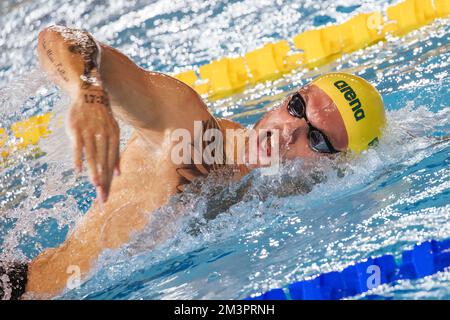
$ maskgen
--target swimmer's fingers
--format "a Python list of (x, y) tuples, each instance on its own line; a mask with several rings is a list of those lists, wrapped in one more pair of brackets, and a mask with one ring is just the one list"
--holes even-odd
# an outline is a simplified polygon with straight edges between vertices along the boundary
[(117, 165), (119, 154), (119, 128), (117, 122), (112, 118), (107, 124), (101, 134), (97, 135), (96, 143), (97, 149), (97, 161), (100, 173), (100, 185), (98, 189), (98, 193), (102, 202), (106, 202), (108, 198), (111, 184), (113, 177), (116, 164)]
[(83, 140), (81, 135), (77, 132), (73, 135), (74, 151), (74, 163), (75, 171), (79, 174), (82, 170), (82, 165), (83, 145)]
[(116, 154), (116, 161), (114, 167), (114, 174), (118, 176), (121, 174), (120, 161), (120, 134), (119, 127), (117, 124), (117, 134), (116, 139), (117, 143)]
[(109, 152), (108, 157), (108, 164), (111, 175), (111, 179), (114, 174), (118, 175), (119, 173), (120, 175), (120, 166), (119, 162), (120, 152), (120, 144), (118, 134), (113, 134), (110, 138)]
[(105, 167), (104, 183), (102, 187), (102, 201), (105, 202), (107, 201), (109, 194), (110, 188), (114, 174), (115, 169), (118, 159), (118, 139), (116, 135), (112, 134), (108, 140), (108, 146), (107, 157)]
[(117, 160), (116, 164), (114, 168), (114, 173), (117, 177), (118, 176), (121, 174), (120, 163), (120, 149), (117, 154)]
[(97, 168), (96, 157), (95, 136), (84, 133), (86, 134), (83, 134), (84, 149), (86, 161), (88, 165), (90, 176), (91, 181), (95, 187), (100, 186), (100, 181)]
[(109, 140), (107, 136), (103, 133), (99, 133), (95, 135), (96, 159), (97, 168), (99, 175), (99, 185), (97, 189), (97, 194), (102, 202), (106, 202), (108, 194), (110, 181), (110, 171), (108, 165), (108, 151), (110, 147), (109, 144)]

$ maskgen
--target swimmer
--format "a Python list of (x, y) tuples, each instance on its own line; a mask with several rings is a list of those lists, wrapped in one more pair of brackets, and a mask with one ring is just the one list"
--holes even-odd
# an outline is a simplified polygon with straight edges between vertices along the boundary
[[(82, 280), (105, 249), (115, 249), (126, 243), (147, 224), (150, 213), (167, 203), (169, 198), (179, 192), (194, 179), (227, 165), (211, 165), (202, 162), (194, 165), (176, 164), (171, 159), (172, 143), (167, 133), (182, 128), (194, 136), (196, 129), (195, 122), (202, 122), (201, 130), (216, 129), (223, 133), (227, 129), (235, 129), (241, 133), (245, 132), (240, 125), (228, 120), (214, 118), (199, 95), (187, 85), (165, 74), (143, 70), (118, 50), (97, 41), (87, 32), (60, 26), (53, 26), (40, 31), (38, 39), (37, 52), (40, 64), (47, 73), (72, 99), (68, 114), (68, 130), (73, 142), (74, 166), (77, 173), (82, 171), (84, 158), (91, 182), (96, 188), (97, 196), (91, 208), (59, 247), (45, 250), (30, 262), (0, 262), (0, 297), (4, 299), (48, 298), (63, 292), (71, 275), (68, 271), (76, 265)], [(331, 73), (319, 77), (289, 96), (276, 108), (266, 113), (253, 129), (280, 133), (278, 143), (269, 148), (278, 148), (281, 161), (298, 158), (316, 159), (350, 151), (357, 153), (377, 143), (385, 122), (385, 114), (381, 96), (371, 84), (359, 77), (343, 73)], [(119, 150), (119, 128), (116, 118), (133, 127), (134, 131), (121, 154)], [(231, 165), (238, 179), (258, 165)]]

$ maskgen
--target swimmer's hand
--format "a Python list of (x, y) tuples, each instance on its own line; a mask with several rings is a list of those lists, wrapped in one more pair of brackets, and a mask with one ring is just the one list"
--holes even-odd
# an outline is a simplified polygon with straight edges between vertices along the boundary
[(80, 91), (71, 107), (69, 114), (69, 132), (73, 140), (74, 148), (74, 162), (75, 170), (79, 173), (82, 169), (82, 156), (84, 153), (89, 170), (90, 178), (96, 189), (97, 195), (102, 202), (106, 202), (108, 197), (111, 183), (114, 173), (120, 175), (119, 158), (120, 153), (119, 144), (119, 127), (113, 116), (109, 101), (107, 92), (99, 87), (93, 87)]

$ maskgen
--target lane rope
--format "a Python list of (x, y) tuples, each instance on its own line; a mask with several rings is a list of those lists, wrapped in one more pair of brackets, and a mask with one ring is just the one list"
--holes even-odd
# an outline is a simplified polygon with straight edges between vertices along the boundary
[(264, 293), (250, 296), (243, 300), (336, 300), (361, 294), (384, 284), (394, 284), (398, 281), (407, 279), (411, 280), (420, 279), (446, 270), (450, 265), (450, 238), (442, 241), (431, 240), (416, 245), (410, 250), (403, 251), (401, 260), (398, 264), (392, 255), (388, 254), (373, 258), (369, 258), (363, 261), (352, 264), (340, 271), (336, 271), (320, 274), (305, 280), (293, 283), (284, 288), (278, 288), (272, 289)]
[[(427, 24), (438, 18), (446, 18), (450, 13), (450, 0), (407, 0), (388, 6), (385, 13), (379, 12), (363, 13), (357, 14), (341, 24), (331, 25), (303, 32), (293, 37), (294, 48), (291, 48), (288, 39), (266, 44), (262, 47), (247, 53), (242, 57), (225, 57), (218, 59), (194, 69), (184, 71), (173, 76), (191, 87), (204, 97), (213, 100), (222, 98), (232, 95), (258, 83), (279, 78), (295, 69), (304, 68), (311, 69), (328, 63), (347, 53), (355, 51), (385, 40), (388, 35), (401, 36), (411, 31)], [(41, 114), (15, 123), (8, 129), (0, 128), (0, 167), (11, 154), (26, 147), (38, 145), (40, 139), (48, 136), (51, 132), (49, 125), (52, 113)]]

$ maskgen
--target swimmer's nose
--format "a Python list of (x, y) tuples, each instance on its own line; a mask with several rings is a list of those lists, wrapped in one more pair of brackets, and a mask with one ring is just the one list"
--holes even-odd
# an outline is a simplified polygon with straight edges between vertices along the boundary
[(307, 123), (306, 122), (304, 119), (302, 119), (291, 117), (290, 121), (285, 122), (284, 125), (284, 131), (291, 135), (295, 133), (293, 132), (300, 132), (304, 129), (308, 127)]
[(302, 127), (297, 127), (292, 133), (291, 135), (292, 137), (291, 143), (295, 143), (298, 139), (302, 138), (301, 137), (306, 131), (305, 132), (305, 127), (301, 126)]

